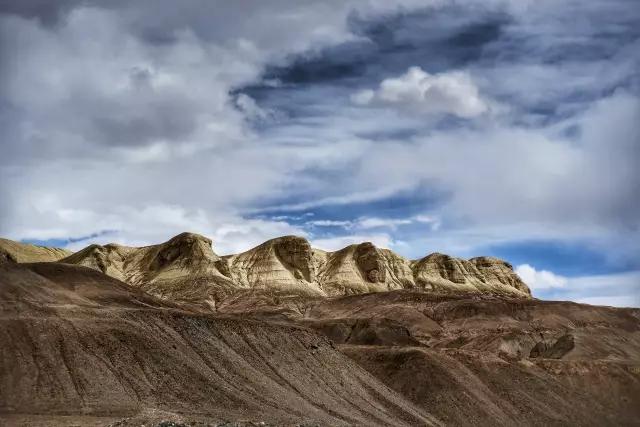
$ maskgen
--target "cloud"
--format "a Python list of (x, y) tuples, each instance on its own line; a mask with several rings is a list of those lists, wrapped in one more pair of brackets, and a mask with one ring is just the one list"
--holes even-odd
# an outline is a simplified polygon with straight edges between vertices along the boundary
[(268, 111), (263, 109), (258, 105), (254, 99), (247, 95), (242, 93), (236, 97), (235, 102), (236, 106), (244, 113), (246, 117), (252, 120), (267, 120), (272, 113)]
[[(247, 122), (265, 117), (271, 112), (247, 94), (235, 95), (235, 89), (257, 81), (268, 63), (287, 61), (289, 56), (353, 39), (346, 17), (356, 9), (376, 15), (406, 2), (349, 2), (338, 6), (319, 1), (296, 6), (256, 1), (253, 7), (197, 1), (178, 7), (171, 1), (111, 2), (60, 2), (55, 5), (29, 0), (3, 3), (0, 12), (0, 168), (0, 233), (7, 237), (41, 239), (91, 235), (102, 230), (116, 230), (112, 237), (123, 243), (140, 244), (155, 243), (187, 229), (219, 238), (222, 250), (239, 250), (268, 236), (305, 232), (280, 220), (245, 220), (243, 213), (266, 193), (271, 197), (286, 194), (289, 183), (302, 181), (298, 172), (313, 163), (333, 163), (329, 151), (308, 150), (308, 154), (275, 140), (263, 140)], [(349, 150), (348, 143), (343, 151), (333, 155), (336, 159)]]
[(370, 242), (381, 248), (392, 248), (396, 242), (387, 234), (381, 233), (383, 234), (358, 234), (328, 238), (311, 239), (312, 246), (323, 250), (332, 251), (338, 250), (353, 244), (359, 244), (365, 242)]
[(459, 71), (453, 71), (436, 74), (429, 74), (416, 65), (408, 69), (406, 73), (396, 78), (388, 78), (382, 81), (376, 90), (364, 90), (353, 95), (351, 100), (358, 105), (371, 105), (396, 107), (417, 113), (437, 114), (435, 113), (450, 114), (465, 118), (470, 118), (480, 115), (488, 110), (488, 104), (480, 96), (477, 88), (467, 73)]
[(626, 272), (589, 276), (580, 276), (567, 278), (567, 285), (561, 289), (554, 289), (540, 290), (536, 296), (546, 299), (563, 300), (570, 300), (589, 304), (621, 306), (622, 307), (640, 307), (640, 271), (628, 271)]
[(585, 304), (606, 306), (621, 307), (640, 307), (640, 296), (636, 294), (636, 295), (608, 296), (603, 296), (579, 298), (574, 301)]
[(436, 230), (440, 225), (440, 221), (436, 218), (425, 215), (417, 215), (412, 217), (398, 218), (362, 217), (352, 220), (312, 220), (304, 223), (305, 226), (318, 227), (339, 227), (348, 230), (365, 230), (383, 228), (394, 230), (401, 226), (406, 226), (419, 223), (422, 224), (429, 224), (432, 229)]
[(139, 210), (122, 207), (118, 212), (97, 212), (64, 210), (58, 211), (58, 216), (63, 218), (68, 227), (55, 230), (32, 228), (21, 233), (26, 238), (37, 236), (56, 237), (67, 234), (77, 228), (72, 226), (72, 222), (116, 225), (117, 230), (100, 233), (81, 239), (70, 239), (64, 247), (73, 250), (78, 250), (92, 243), (104, 244), (113, 242), (129, 246), (145, 246), (163, 242), (180, 233), (186, 231), (202, 234), (212, 239), (214, 251), (220, 255), (242, 252), (269, 239), (285, 235), (307, 236), (306, 231), (283, 221), (275, 221), (255, 219), (238, 219), (230, 215), (223, 218), (212, 219), (201, 209), (187, 210), (178, 206), (156, 205)]
[(516, 267), (515, 271), (526, 284), (531, 288), (533, 296), (545, 299), (568, 300), (595, 305), (607, 305), (623, 307), (640, 307), (640, 271), (635, 271), (602, 275), (565, 277), (546, 270), (538, 270), (528, 264), (523, 264)]
[(555, 288), (564, 288), (567, 284), (567, 280), (565, 277), (559, 276), (547, 270), (542, 270), (538, 271), (533, 267), (528, 264), (523, 264), (516, 267), (515, 272), (532, 290)]
[(340, 227), (349, 228), (354, 224), (350, 221), (325, 220), (324, 220), (317, 220), (313, 221), (307, 221), (306, 225), (317, 227)]

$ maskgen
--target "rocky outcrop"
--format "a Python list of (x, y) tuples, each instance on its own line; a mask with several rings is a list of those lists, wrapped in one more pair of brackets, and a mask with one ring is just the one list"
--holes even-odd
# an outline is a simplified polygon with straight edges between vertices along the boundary
[(284, 291), (294, 291), (319, 295), (323, 294), (317, 280), (317, 268), (322, 262), (322, 254), (316, 253), (305, 239), (294, 236), (285, 236), (270, 240), (248, 251), (235, 255), (228, 256), (223, 258), (224, 269), (229, 272), (229, 276), (240, 288), (269, 289)]
[(218, 268), (221, 264), (221, 258), (214, 253), (210, 239), (194, 233), (183, 233), (162, 244), (137, 248), (111, 244), (103, 246), (93, 245), (59, 261), (65, 263), (81, 265), (95, 269), (146, 291), (158, 297), (214, 306), (217, 297), (235, 287), (235, 283)]
[(50, 262), (57, 261), (72, 254), (72, 252), (64, 249), (34, 245), (25, 243), (18, 242), (7, 239), (0, 238), (0, 257), (4, 259), (10, 259), (16, 262), (22, 263), (33, 262)]
[[(444, 294), (483, 294), (530, 299), (530, 290), (514, 272), (510, 264), (496, 258), (482, 257), (465, 260), (438, 253), (434, 253), (416, 261), (410, 261), (387, 249), (379, 248), (369, 242), (351, 245), (334, 252), (328, 252), (313, 248), (303, 237), (287, 236), (272, 239), (243, 253), (219, 257), (213, 250), (211, 239), (193, 233), (183, 233), (162, 244), (136, 248), (114, 244), (90, 246), (59, 261), (89, 267), (149, 292), (155, 296), (189, 302), (213, 308), (222, 296), (241, 291), (254, 291), (313, 296), (334, 296), (407, 289)], [(37, 249), (45, 252), (48, 248)]]
[(485, 293), (497, 295), (515, 296), (522, 295), (531, 295), (529, 288), (522, 281), (513, 270), (511, 265), (499, 259), (491, 257), (481, 257), (465, 260), (438, 253), (434, 253), (412, 263), (415, 282), (417, 287), (426, 290), (435, 290), (440, 292)]
[(530, 290), (514, 271), (512, 265), (500, 259), (493, 257), (477, 257), (469, 260), (478, 270), (481, 276), (485, 279), (484, 283), (500, 283), (506, 287), (516, 289), (526, 294), (531, 294)]
[(412, 287), (413, 282), (411, 269), (407, 260), (386, 249), (377, 248), (370, 241), (356, 245), (352, 245), (338, 251), (326, 254), (326, 261), (320, 269), (319, 280), (324, 291), (329, 295), (341, 295), (394, 290)]

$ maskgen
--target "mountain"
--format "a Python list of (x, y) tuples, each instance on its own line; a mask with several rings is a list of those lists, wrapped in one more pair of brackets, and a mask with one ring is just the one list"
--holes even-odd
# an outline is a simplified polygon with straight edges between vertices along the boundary
[(513, 271), (510, 264), (495, 258), (484, 257), (465, 260), (435, 253), (416, 261), (410, 261), (386, 249), (379, 248), (368, 242), (350, 246), (334, 252), (328, 252), (313, 248), (303, 237), (286, 236), (270, 240), (243, 253), (219, 257), (213, 250), (211, 240), (198, 234), (183, 233), (162, 244), (138, 248), (110, 244), (104, 246), (92, 245), (59, 261), (90, 267), (142, 289), (158, 297), (204, 305), (214, 308), (218, 301), (232, 293), (249, 289), (314, 296), (333, 296), (406, 289), (411, 289), (429, 292), (459, 294), (486, 294), (530, 298), (530, 290)]
[(57, 261), (72, 254), (72, 252), (64, 249), (47, 247), (35, 245), (13, 241), (8, 239), (0, 238), (0, 258), (7, 258), (17, 262), (46, 262)]
[(191, 233), (183, 233), (162, 244), (136, 248), (112, 244), (104, 245), (91, 245), (61, 260), (59, 262), (84, 266), (95, 269), (159, 297), (165, 299), (215, 305), (215, 299), (238, 286), (217, 268), (226, 266), (224, 262), (213, 252), (210, 239)]
[[(496, 286), (512, 277), (503, 273), (508, 267), (493, 259), (439, 261), (442, 255), (408, 264), (387, 251), (357, 244), (331, 254), (311, 249), (297, 238), (276, 239), (237, 256), (216, 257), (206, 239), (196, 235), (180, 235), (164, 244), (137, 249), (113, 245), (88, 248), (74, 255), (89, 266), (57, 262), (19, 264), (7, 257), (0, 259), (0, 426), (60, 426), (75, 425), (116, 426), (336, 426), (359, 425), (384, 426), (423, 425), (535, 426), (546, 425), (611, 426), (637, 425), (640, 418), (640, 309), (626, 309), (532, 299), (492, 292), (438, 291), (441, 285), (345, 295), (324, 296), (330, 280), (385, 285), (412, 276), (416, 262), (427, 276), (460, 285), (481, 278)], [(166, 290), (175, 288), (174, 295), (186, 295), (190, 284), (200, 293), (226, 286), (229, 279), (234, 291), (217, 293), (216, 309), (167, 296)], [(272, 278), (278, 284), (257, 286), (253, 275)], [(308, 292), (296, 292), (314, 283), (324, 285)], [(162, 290), (163, 299), (143, 290), (153, 291)], [(119, 273), (131, 283), (113, 278)], [(291, 289), (295, 292), (276, 292), (272, 289)]]

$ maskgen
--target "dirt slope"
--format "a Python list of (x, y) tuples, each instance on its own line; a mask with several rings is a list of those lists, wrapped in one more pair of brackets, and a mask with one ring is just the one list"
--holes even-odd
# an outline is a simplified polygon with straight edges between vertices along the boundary
[(465, 297), (418, 292), (397, 291), (332, 298), (301, 299), (253, 293), (231, 298), (217, 306), (221, 312), (279, 322), (303, 325), (326, 335), (342, 351), (393, 389), (450, 425), (531, 425), (579, 425), (598, 426), (640, 425), (640, 310), (592, 306), (574, 303), (501, 298), (471, 294)]
[(121, 417), (133, 417), (143, 424), (145, 414), (163, 411), (177, 417), (213, 421), (230, 420), (252, 420), (284, 425), (306, 422), (329, 425), (428, 425), (437, 422), (434, 418), (385, 386), (333, 347), (329, 340), (306, 329), (254, 321), (222, 318), (185, 312), (89, 268), (55, 263), (18, 265), (7, 263), (0, 265), (0, 361), (0, 419), (6, 425), (17, 420), (52, 423), (61, 416), (82, 416), (85, 423)]
[(418, 405), (427, 408), (447, 425), (520, 426), (605, 426), (638, 425), (640, 412), (640, 368), (638, 364), (597, 361), (531, 360), (508, 361), (488, 353), (460, 350), (439, 351), (422, 347), (342, 346), (341, 350), (391, 387)]

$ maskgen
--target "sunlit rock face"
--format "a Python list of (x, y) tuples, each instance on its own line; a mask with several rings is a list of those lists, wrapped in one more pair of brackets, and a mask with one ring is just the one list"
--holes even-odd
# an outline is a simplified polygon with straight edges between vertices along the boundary
[(531, 298), (529, 288), (514, 272), (510, 264), (496, 258), (482, 257), (465, 260), (438, 253), (431, 254), (419, 260), (408, 260), (387, 249), (377, 247), (369, 242), (351, 245), (337, 251), (329, 252), (313, 248), (305, 238), (294, 236), (285, 236), (273, 239), (242, 253), (220, 257), (213, 251), (211, 239), (194, 233), (182, 233), (162, 244), (140, 247), (128, 247), (116, 244), (92, 245), (73, 254), (56, 249), (35, 247), (8, 241), (2, 247), (7, 259), (32, 261), (34, 256), (24, 258), (24, 254), (35, 254), (46, 260), (61, 254), (68, 255), (59, 261), (92, 268), (163, 298), (170, 298), (213, 306), (220, 297), (239, 291), (256, 290), (314, 296), (335, 296), (408, 289), (445, 294), (482, 294), (523, 298)]
[(13, 241), (8, 239), (0, 238), (0, 252), (3, 258), (10, 259), (20, 263), (33, 262), (48, 262), (57, 261), (72, 254), (72, 252), (64, 249), (47, 247), (35, 245)]

